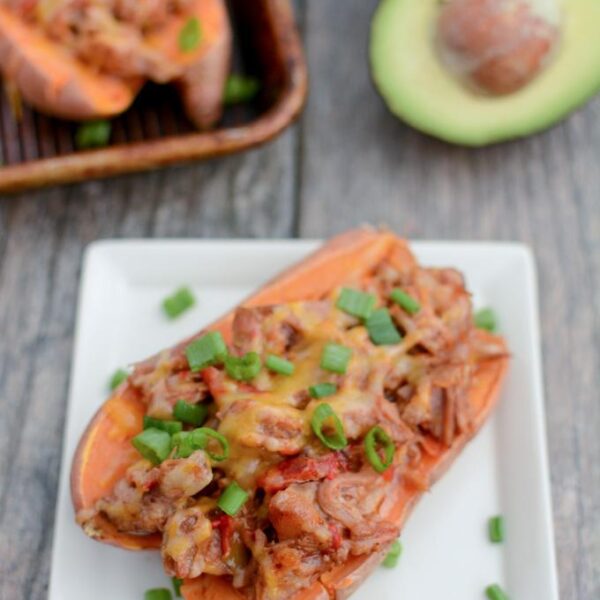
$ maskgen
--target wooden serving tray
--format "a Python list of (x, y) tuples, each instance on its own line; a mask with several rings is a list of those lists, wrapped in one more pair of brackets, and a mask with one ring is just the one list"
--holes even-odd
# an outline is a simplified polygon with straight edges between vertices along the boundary
[(0, 193), (151, 169), (170, 164), (229, 154), (264, 143), (282, 131), (301, 111), (307, 93), (307, 70), (299, 34), (295, 25), (291, 0), (229, 0), (228, 5), (234, 31), (234, 72), (250, 73), (261, 80), (261, 93), (252, 103), (229, 108), (217, 128), (207, 132), (198, 132), (185, 117), (176, 90), (168, 86), (147, 85), (129, 111), (113, 120), (111, 146), (97, 150), (75, 151), (74, 134), (78, 125), (41, 115), (24, 105), (21, 120), (16, 120), (6, 94), (0, 94)]

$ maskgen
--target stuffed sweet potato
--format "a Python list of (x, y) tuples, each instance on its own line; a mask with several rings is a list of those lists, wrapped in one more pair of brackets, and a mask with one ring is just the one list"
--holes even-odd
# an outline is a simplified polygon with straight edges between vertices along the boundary
[(140, 364), (97, 413), (80, 442), (72, 467), (72, 494), (78, 520), (87, 535), (129, 549), (161, 548), (166, 573), (186, 580), (181, 591), (188, 600), (235, 598), (283, 599), (346, 598), (380, 562), (418, 499), (442, 474), (493, 409), (508, 361), (504, 340), (474, 327), (470, 299), (460, 274), (452, 269), (420, 268), (404, 242), (389, 233), (364, 228), (335, 238), (318, 251), (265, 286), (236, 310), (196, 336)]
[(103, 3), (92, 0), (0, 0), (0, 69), (5, 80), (13, 83), (28, 103), (43, 112), (68, 119), (79, 120), (115, 116), (128, 107), (145, 81), (176, 84), (181, 88), (184, 104), (191, 120), (201, 128), (210, 127), (221, 116), (222, 98), (231, 58), (231, 31), (224, 0), (182, 0), (137, 2), (133, 0), (109, 0)]

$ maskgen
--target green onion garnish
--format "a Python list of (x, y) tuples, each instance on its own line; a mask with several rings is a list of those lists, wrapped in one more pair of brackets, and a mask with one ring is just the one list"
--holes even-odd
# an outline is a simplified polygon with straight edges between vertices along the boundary
[[(374, 426), (366, 435), (364, 441), (364, 447), (367, 458), (374, 470), (380, 473), (384, 472), (392, 463), (395, 450), (395, 444), (387, 432), (379, 426)], [(383, 461), (377, 446), (380, 445), (384, 455)]]
[(144, 600), (172, 600), (172, 595), (169, 589), (163, 588), (157, 588), (151, 589), (146, 591), (144, 595)]
[(224, 340), (220, 332), (209, 332), (204, 335), (187, 346), (185, 352), (191, 371), (198, 371), (223, 360), (227, 353), (227, 348)]
[(174, 457), (178, 459), (187, 458), (193, 454), (198, 448), (195, 447), (192, 442), (191, 432), (182, 431), (173, 435), (171, 439), (171, 448), (176, 450)]
[(176, 577), (172, 577), (172, 583), (174, 590), (175, 594), (178, 598), (182, 596), (181, 591), (181, 587), (183, 584), (183, 579), (178, 578)]
[(259, 355), (255, 352), (250, 352), (239, 358), (228, 354), (224, 359), (225, 369), (228, 375), (232, 378), (239, 381), (251, 381), (260, 372), (261, 366), (261, 360)]
[(188, 403), (182, 400), (178, 400), (175, 405), (173, 411), (173, 416), (178, 420), (184, 423), (199, 426), (203, 423), (206, 418), (208, 411), (206, 404), (194, 404)]
[(348, 363), (351, 357), (352, 351), (351, 349), (339, 344), (333, 343), (327, 343), (324, 348), (322, 353), (320, 365), (322, 369), (340, 374), (344, 374), (346, 371)]
[(485, 592), (489, 600), (509, 600), (507, 595), (498, 584), (493, 584), (486, 588)]
[(260, 82), (255, 78), (232, 73), (227, 80), (224, 91), (223, 99), (224, 105), (232, 105), (250, 101), (256, 96), (260, 89)]
[(182, 52), (190, 52), (195, 50), (199, 46), (202, 36), (200, 21), (197, 17), (190, 17), (183, 26), (179, 34), (179, 47)]
[(376, 301), (375, 295), (357, 290), (347, 288), (343, 288), (336, 303), (337, 308), (355, 317), (362, 319), (367, 319), (373, 311)]
[(397, 288), (391, 292), (390, 296), (391, 300), (397, 304), (402, 308), (408, 313), (412, 315), (416, 314), (421, 308), (420, 303), (414, 298), (402, 290)]
[(384, 559), (382, 565), (388, 568), (394, 568), (397, 564), (400, 557), (402, 553), (402, 546), (400, 541), (396, 539), (393, 543), (388, 553)]
[(284, 375), (293, 375), (295, 368), (293, 363), (276, 355), (268, 354), (265, 361), (265, 366), (270, 370), (276, 373)]
[(336, 384), (332, 383), (324, 382), (326, 383), (320, 383), (309, 387), (309, 392), (312, 397), (317, 399), (325, 397), (332, 395), (336, 393), (338, 388)]
[(167, 316), (172, 319), (176, 318), (190, 308), (195, 304), (195, 298), (189, 287), (181, 287), (168, 297), (163, 300), (162, 305), (164, 311)]
[[(219, 462), (225, 460), (229, 457), (229, 442), (224, 436), (212, 428), (204, 427), (193, 430), (190, 434), (192, 446), (196, 449), (200, 449), (205, 450), (209, 457), (214, 461)], [(211, 439), (216, 440), (221, 449), (221, 454), (214, 454), (208, 447)]]
[(154, 464), (159, 464), (167, 458), (171, 450), (171, 436), (165, 431), (154, 428), (149, 428), (139, 434), (132, 439), (132, 444), (142, 456)]
[(97, 120), (84, 123), (79, 126), (75, 134), (75, 144), (78, 149), (86, 149), (102, 147), (106, 146), (110, 139), (112, 126), (110, 121), (106, 120)]
[(231, 516), (235, 516), (247, 500), (249, 495), (245, 490), (243, 490), (235, 481), (228, 485), (219, 498), (217, 502), (217, 505), (222, 511)]
[(490, 308), (483, 308), (475, 313), (474, 318), (474, 323), (477, 328), (480, 329), (486, 330), (490, 332), (495, 332), (497, 327), (497, 318), (495, 312)]
[(151, 417), (146, 415), (143, 419), (143, 429), (146, 430), (152, 428), (158, 429), (164, 431), (166, 431), (169, 435), (173, 435), (177, 433), (182, 431), (182, 425), (179, 421), (171, 420), (164, 420)]
[(109, 387), (111, 391), (115, 389), (124, 381), (128, 378), (128, 372), (123, 369), (119, 369), (112, 375), (109, 381)]
[[(343, 424), (330, 405), (325, 402), (316, 407), (311, 419), (311, 425), (314, 432), (324, 445), (333, 450), (340, 450), (347, 446), (347, 440), (344, 433)], [(331, 425), (333, 428), (333, 433), (327, 433), (324, 429), (331, 429)]]
[(402, 339), (391, 318), (388, 309), (381, 308), (374, 311), (366, 321), (366, 325), (371, 341), (376, 345), (391, 345), (399, 343)]
[(502, 516), (495, 516), (489, 519), (488, 526), (489, 538), (492, 543), (502, 543), (504, 540), (505, 528), (504, 524), (504, 520)]

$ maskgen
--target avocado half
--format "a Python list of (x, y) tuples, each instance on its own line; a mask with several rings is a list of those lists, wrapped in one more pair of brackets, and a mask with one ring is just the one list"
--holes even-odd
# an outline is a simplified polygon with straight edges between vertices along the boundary
[(449, 142), (470, 146), (479, 146), (532, 134), (557, 122), (600, 90), (600, 0), (563, 0), (561, 6), (564, 22), (559, 46), (542, 72), (521, 90), (505, 96), (490, 96), (474, 92), (447, 71), (438, 57), (434, 39), (440, 0), (382, 0), (375, 13), (371, 24), (370, 59), (374, 81), (390, 110), (404, 121), (421, 131)]

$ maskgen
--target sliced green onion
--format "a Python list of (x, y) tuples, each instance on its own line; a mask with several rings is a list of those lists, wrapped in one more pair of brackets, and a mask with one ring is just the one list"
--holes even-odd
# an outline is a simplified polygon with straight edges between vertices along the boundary
[(474, 323), (477, 328), (480, 329), (486, 330), (490, 332), (495, 332), (497, 327), (497, 318), (495, 312), (490, 308), (483, 308), (475, 313), (474, 318)]
[(151, 589), (146, 591), (144, 595), (144, 600), (172, 600), (172, 595), (169, 589), (163, 588), (157, 588)]
[(155, 464), (159, 464), (167, 458), (171, 450), (171, 436), (165, 431), (154, 428), (149, 428), (139, 434), (132, 439), (132, 444), (143, 457)]
[(352, 353), (351, 349), (339, 344), (333, 343), (327, 343), (324, 348), (322, 353), (320, 365), (322, 369), (340, 374), (345, 374)]
[(178, 400), (175, 405), (173, 411), (173, 416), (179, 421), (196, 426), (202, 425), (207, 416), (208, 410), (207, 406), (204, 404), (194, 404), (188, 403), (182, 400)]
[[(190, 434), (191, 436), (191, 442), (194, 448), (205, 450), (209, 457), (214, 461), (219, 462), (225, 460), (229, 457), (229, 442), (224, 436), (212, 428), (204, 427), (193, 430)], [(221, 454), (214, 454), (209, 448), (210, 439), (216, 440), (221, 449)]]
[(223, 98), (224, 105), (232, 105), (250, 101), (256, 96), (260, 89), (260, 82), (255, 78), (232, 73), (227, 80), (225, 87)]
[(509, 600), (508, 596), (502, 589), (498, 584), (493, 584), (486, 588), (485, 592), (489, 600)]
[(227, 353), (227, 348), (224, 340), (220, 332), (209, 332), (204, 335), (187, 346), (185, 352), (189, 366), (192, 371), (198, 371), (223, 360)]
[(182, 431), (173, 435), (171, 439), (171, 448), (176, 450), (174, 457), (178, 459), (187, 458), (193, 454), (198, 448), (195, 447), (192, 441), (191, 432), (186, 432)]
[(164, 311), (167, 316), (172, 319), (176, 318), (189, 309), (195, 304), (195, 298), (189, 287), (181, 287), (172, 294), (163, 300), (162, 305)]
[(111, 377), (109, 381), (109, 387), (111, 391), (115, 389), (128, 378), (128, 372), (123, 369), (118, 369), (120, 370), (115, 371)]
[(186, 22), (180, 31), (179, 36), (179, 47), (182, 52), (192, 52), (199, 46), (202, 36), (202, 32), (200, 22), (197, 17), (190, 17)]
[(235, 516), (247, 500), (249, 496), (247, 492), (243, 489), (235, 481), (228, 485), (219, 498), (217, 502), (217, 505), (222, 511), (231, 516)]
[[(333, 450), (340, 450), (347, 446), (347, 440), (344, 431), (342, 422), (335, 413), (330, 405), (325, 402), (316, 407), (311, 419), (311, 425), (314, 432), (324, 445)], [(324, 430), (330, 427), (329, 423), (333, 425), (334, 433), (328, 433)]]
[(266, 356), (265, 364), (268, 369), (276, 373), (284, 375), (293, 375), (295, 368), (293, 363), (287, 360), (275, 355), (270, 354)]
[(109, 142), (112, 128), (111, 122), (107, 120), (97, 120), (84, 123), (79, 126), (75, 134), (75, 144), (78, 149), (86, 149), (102, 147), (106, 146)]
[(399, 343), (402, 339), (392, 320), (388, 310), (385, 308), (381, 308), (374, 311), (366, 321), (366, 325), (371, 341), (376, 345), (391, 345)]
[(332, 395), (336, 393), (338, 388), (336, 384), (327, 382), (323, 382), (309, 387), (309, 392), (312, 397), (317, 399), (325, 397)]
[(347, 288), (343, 288), (336, 303), (337, 308), (355, 317), (362, 319), (367, 319), (373, 311), (376, 301), (375, 295), (357, 290)]
[(391, 292), (390, 297), (391, 299), (408, 313), (413, 315), (420, 311), (421, 307), (420, 303), (414, 298), (402, 290), (397, 288)]
[(183, 584), (183, 579), (178, 578), (176, 577), (172, 577), (172, 583), (176, 597), (182, 597), (181, 591), (181, 587)]
[[(374, 426), (366, 435), (364, 441), (364, 447), (366, 456), (374, 470), (380, 473), (384, 472), (388, 467), (392, 464), (395, 450), (395, 444), (387, 432), (379, 426)], [(384, 455), (383, 461), (377, 446), (380, 444)]]
[(232, 378), (239, 381), (251, 381), (260, 372), (261, 366), (261, 360), (259, 355), (255, 352), (250, 352), (241, 357), (229, 355), (224, 358), (225, 369), (228, 375)]
[(143, 429), (146, 430), (152, 428), (158, 429), (164, 431), (166, 431), (169, 435), (173, 435), (177, 433), (182, 431), (182, 425), (179, 421), (171, 420), (164, 420), (151, 417), (146, 415), (143, 419)]
[(505, 528), (504, 524), (504, 520), (502, 516), (495, 516), (489, 519), (488, 526), (489, 538), (492, 543), (502, 543), (504, 540)]
[(397, 564), (400, 557), (402, 553), (402, 546), (400, 541), (396, 540), (392, 545), (389, 552), (383, 560), (382, 565), (388, 568), (394, 568)]

